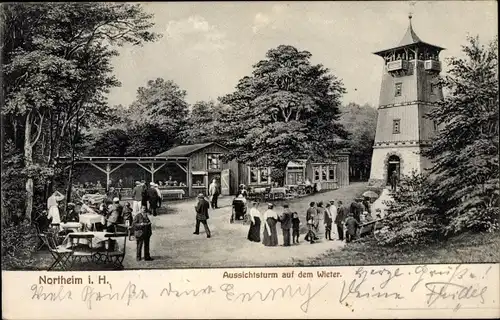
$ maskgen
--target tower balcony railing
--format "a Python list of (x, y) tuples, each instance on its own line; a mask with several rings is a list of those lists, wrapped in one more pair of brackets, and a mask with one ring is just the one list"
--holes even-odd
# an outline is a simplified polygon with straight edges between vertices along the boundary
[(387, 62), (387, 70), (390, 72), (395, 71), (408, 70), (408, 61), (406, 60), (395, 60), (397, 61), (393, 61)]
[(440, 61), (434, 60), (426, 60), (424, 63), (424, 69), (427, 71), (433, 71), (440, 72), (441, 70), (441, 65)]

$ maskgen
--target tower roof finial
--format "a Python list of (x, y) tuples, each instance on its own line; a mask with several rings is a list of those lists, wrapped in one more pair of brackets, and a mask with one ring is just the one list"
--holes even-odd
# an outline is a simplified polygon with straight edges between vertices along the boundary
[(411, 20), (413, 16), (413, 10), (416, 3), (415, 1), (411, 1), (409, 5), (409, 11), (408, 15), (410, 26), (411, 24)]

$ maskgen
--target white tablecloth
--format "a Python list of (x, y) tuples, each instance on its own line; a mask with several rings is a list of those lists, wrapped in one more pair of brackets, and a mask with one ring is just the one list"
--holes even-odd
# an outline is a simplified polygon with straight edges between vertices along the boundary
[(61, 223), (60, 226), (61, 229), (68, 229), (77, 230), (81, 227), (81, 223), (79, 222), (68, 222), (66, 223)]
[(83, 215), (79, 215), (79, 219), (80, 223), (90, 225), (101, 222), (102, 223), (104, 224), (105, 222), (104, 216), (97, 214), (81, 214)]
[(271, 189), (271, 193), (286, 193), (286, 188), (282, 187), (277, 187), (279, 188), (273, 188)]
[[(69, 248), (71, 247), (70, 236), (71, 235), (93, 235), (92, 242), (92, 247), (96, 248), (97, 247), (98, 247), (100, 243), (109, 239), (105, 237), (105, 234), (108, 234), (108, 232), (74, 232), (67, 235), (62, 244)], [(78, 239), (80, 245), (81, 244), (88, 245), (88, 243), (86, 239)]]
[(172, 194), (180, 194), (184, 195), (185, 193), (185, 191), (181, 189), (160, 189), (160, 191), (163, 195)]

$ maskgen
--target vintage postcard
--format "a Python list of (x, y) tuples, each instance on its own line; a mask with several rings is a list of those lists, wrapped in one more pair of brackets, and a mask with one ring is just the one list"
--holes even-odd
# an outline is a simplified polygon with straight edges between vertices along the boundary
[(1, 123), (2, 319), (163, 319), (194, 318), (223, 319), (376, 318), (500, 318), (499, 135), (497, 1), (454, 1), (207, 2), (129, 2), (5, 3), (1, 5), (2, 86)]

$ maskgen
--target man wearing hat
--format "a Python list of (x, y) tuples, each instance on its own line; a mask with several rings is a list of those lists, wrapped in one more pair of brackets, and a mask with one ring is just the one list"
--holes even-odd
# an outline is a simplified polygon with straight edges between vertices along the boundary
[(363, 198), (357, 197), (351, 204), (350, 208), (350, 212), (353, 213), (353, 217), (358, 221), (360, 220), (361, 215), (364, 210), (364, 208), (361, 202)]
[[(337, 213), (338, 213), (338, 209), (335, 203), (335, 200), (330, 200), (330, 214), (332, 222), (332, 224), (336, 221)], [(333, 233), (335, 233), (335, 231), (336, 230), (332, 229)]]
[(67, 212), (63, 219), (63, 222), (79, 222), (79, 216), (75, 209), (75, 204), (73, 203), (68, 203), (67, 206)]
[(347, 218), (345, 222), (346, 228), (346, 242), (349, 243), (356, 239), (358, 227), (360, 225), (358, 220), (354, 218), (352, 211), (351, 213), (349, 213)]
[(218, 203), (219, 189), (215, 178), (213, 180), (209, 187), (209, 194), (211, 198), (211, 203), (212, 209), (217, 209), (218, 207)]
[(199, 231), (200, 223), (202, 223), (204, 227), (205, 231), (207, 235), (207, 239), (211, 237), (211, 233), (207, 223), (207, 221), (209, 218), (208, 211), (210, 206), (208, 201), (205, 198), (203, 194), (199, 194), (198, 197), (198, 202), (196, 206), (195, 205), (196, 215), (196, 225), (194, 234), (198, 235)]
[(158, 192), (157, 191), (155, 187), (157, 185), (153, 182), (150, 182), (150, 188), (147, 189), (147, 197), (149, 204), (149, 209), (153, 216), (157, 216), (157, 211), (159, 200)]
[(344, 240), (344, 223), (347, 216), (348, 211), (346, 207), (344, 207), (342, 201), (338, 201), (338, 207), (334, 221), (337, 227), (338, 237), (339, 240), (342, 241)]
[(119, 222), (122, 217), (123, 208), (119, 203), (119, 199), (120, 198), (116, 197), (114, 198), (113, 199), (113, 203), (110, 207), (109, 213), (110, 211), (110, 213), (107, 219), (107, 231), (111, 232), (115, 232), (116, 230), (116, 224), (120, 223)]
[(146, 180), (141, 180), (142, 190), (142, 196), (141, 207), (144, 206), (147, 208), (148, 208), (148, 193), (149, 185), (144, 181)]
[(143, 188), (140, 181), (136, 181), (135, 183), (136, 185), (133, 190), (132, 194), (133, 198), (132, 208), (132, 212), (134, 216), (138, 213), (139, 213), (141, 209), (142, 195)]
[(292, 225), (292, 214), (289, 208), (288, 204), (283, 204), (284, 209), (283, 213), (280, 215), (279, 220), (280, 221), (283, 234), (283, 240), (284, 246), (290, 246), (290, 232)]

